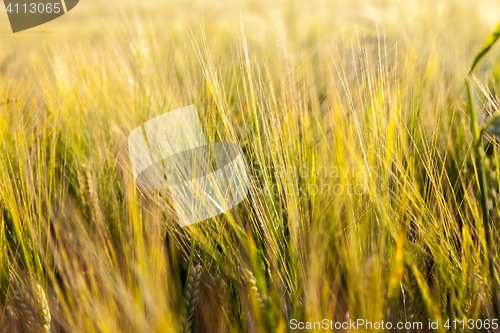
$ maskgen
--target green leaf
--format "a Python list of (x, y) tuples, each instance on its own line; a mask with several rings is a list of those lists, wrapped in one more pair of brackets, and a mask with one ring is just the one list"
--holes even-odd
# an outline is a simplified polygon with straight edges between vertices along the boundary
[(500, 37), (500, 23), (499, 23), (493, 32), (488, 38), (483, 46), (482, 50), (479, 53), (476, 57), (471, 68), (470, 72), (472, 72), (478, 63), (481, 59), (491, 48)]

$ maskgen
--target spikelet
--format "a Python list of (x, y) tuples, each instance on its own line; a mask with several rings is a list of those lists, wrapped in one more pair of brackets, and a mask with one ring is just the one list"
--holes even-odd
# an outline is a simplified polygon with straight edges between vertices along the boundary
[(33, 292), (30, 293), (27, 289), (22, 287), (15, 279), (12, 283), (11, 300), (15, 313), (16, 311), (17, 316), (26, 332), (43, 333), (49, 333), (50, 329), (51, 317), (47, 300), (44, 291), (38, 283), (34, 282), (33, 285)]
[(200, 293), (200, 285), (202, 268), (201, 264), (196, 264), (198, 265), (192, 267), (189, 274), (182, 306), (182, 310), (180, 322), (180, 331), (184, 333), (191, 333), (193, 328), (194, 316), (198, 298)]

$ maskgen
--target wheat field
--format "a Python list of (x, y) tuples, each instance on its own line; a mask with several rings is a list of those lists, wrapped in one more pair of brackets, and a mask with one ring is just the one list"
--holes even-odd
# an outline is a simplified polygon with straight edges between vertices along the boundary
[[(83, 0), (71, 13), (27, 32), (12, 34), (4, 8), (0, 8), (0, 333), (9, 332), (208, 332), (290, 332), (294, 331), (377, 332), (494, 332), (493, 319), (500, 318), (498, 279), (500, 228), (500, 147), (493, 130), (477, 132), (477, 128), (493, 123), (500, 106), (500, 46), (493, 46), (469, 76), (472, 61), (500, 20), (500, 4), (493, 0), (261, 0), (117, 1)], [(207, 142), (228, 141), (241, 146), (251, 186), (244, 202), (227, 213), (182, 229), (168, 191), (140, 189), (134, 181), (126, 142), (131, 131), (149, 119), (193, 103), (198, 108)], [(336, 323), (361, 319), (369, 322), (423, 323), (423, 328), (296, 328), (291, 322), (322, 322), (325, 318)], [(445, 327), (446, 320), (474, 320), (473, 327)], [(427, 327), (429, 322), (440, 321), (437, 329)], [(470, 98), (463, 83), (468, 77)]]

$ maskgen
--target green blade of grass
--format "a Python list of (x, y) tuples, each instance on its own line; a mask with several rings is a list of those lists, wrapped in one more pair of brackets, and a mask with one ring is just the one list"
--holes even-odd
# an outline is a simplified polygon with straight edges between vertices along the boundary
[(488, 38), (483, 46), (482, 50), (477, 54), (471, 67), (470, 73), (473, 73), (472, 72), (476, 66), (483, 57), (491, 48), (500, 37), (500, 23), (499, 23), (493, 32)]

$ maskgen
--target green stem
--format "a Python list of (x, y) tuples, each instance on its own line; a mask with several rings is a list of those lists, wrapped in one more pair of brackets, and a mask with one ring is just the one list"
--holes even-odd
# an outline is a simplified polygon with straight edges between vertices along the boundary
[(473, 149), (476, 161), (478, 182), (480, 187), (482, 215), (487, 248), (487, 264), (489, 268), (491, 283), (491, 292), (493, 300), (493, 306), (496, 317), (498, 317), (499, 313), (498, 284), (497, 274), (494, 257), (494, 249), (491, 231), (491, 223), (488, 205), (488, 188), (486, 179), (485, 161), (484, 163), (485, 155), (482, 144), (481, 137), (482, 132), (479, 131), (479, 128), (471, 91), (471, 84), (467, 78), (465, 82), (467, 94), (467, 98), (471, 129), (473, 137)]

